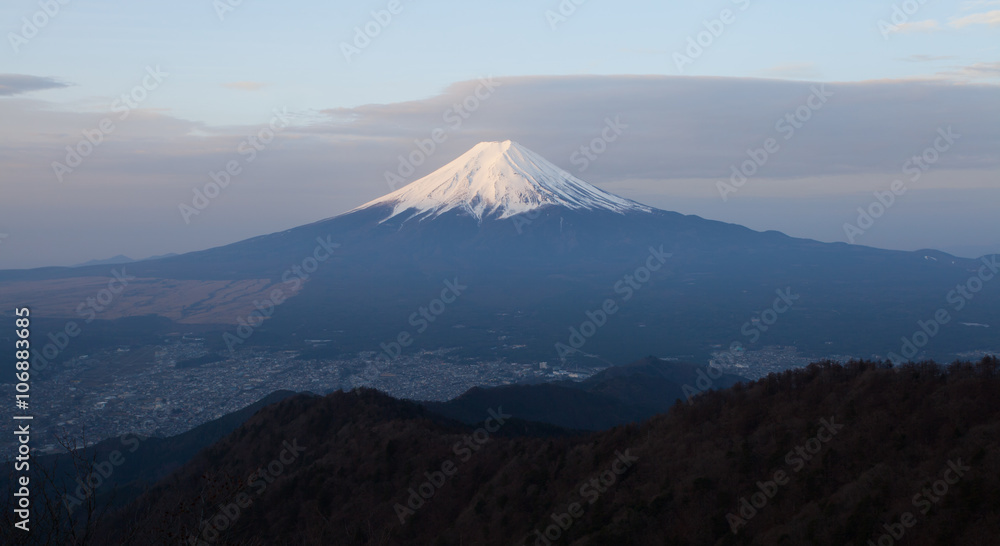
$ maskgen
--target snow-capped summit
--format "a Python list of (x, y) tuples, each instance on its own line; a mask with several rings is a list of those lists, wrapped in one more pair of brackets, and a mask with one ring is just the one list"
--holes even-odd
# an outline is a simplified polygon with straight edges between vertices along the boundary
[(458, 208), (481, 220), (485, 217), (504, 218), (552, 205), (575, 209), (602, 209), (622, 213), (629, 211), (650, 212), (650, 208), (635, 202), (603, 191), (579, 179), (530, 150), (508, 139), (502, 142), (483, 142), (436, 171), (402, 188), (361, 206), (357, 210), (380, 206), (393, 206), (393, 211), (385, 220), (407, 212), (409, 218), (418, 217), (422, 218), (433, 217)]

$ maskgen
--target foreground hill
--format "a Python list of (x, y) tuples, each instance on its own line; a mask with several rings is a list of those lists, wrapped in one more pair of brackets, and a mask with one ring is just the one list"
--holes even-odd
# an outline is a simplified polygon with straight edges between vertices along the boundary
[(419, 406), (365, 390), (322, 397), (299, 395), (265, 409), (121, 512), (102, 531), (101, 544), (341, 544), (760, 544), (866, 545), (889, 532), (913, 546), (940, 544), (992, 544), (1000, 530), (1000, 361), (988, 359), (976, 364), (956, 364), (944, 369), (930, 363), (893, 369), (871, 363), (821, 364), (702, 395), (640, 425), (629, 425), (582, 437), (532, 437), (507, 428), (502, 408), (479, 430), (437, 418)]
[[(68, 452), (46, 455), (36, 455), (31, 462), (33, 473), (33, 499), (38, 506), (51, 505), (52, 510), (45, 514), (46, 523), (55, 522), (56, 526), (66, 526), (70, 518), (80, 522), (104, 512), (110, 507), (121, 506), (135, 499), (147, 489), (188, 462), (200, 451), (229, 435), (258, 411), (294, 395), (292, 391), (275, 391), (255, 403), (176, 435), (168, 437), (141, 436), (133, 433), (126, 433), (119, 437), (101, 440), (90, 446), (89, 439), (64, 436), (59, 441)], [(3, 473), (0, 477), (0, 490), (12, 491), (11, 474)], [(11, 522), (4, 517), (4, 532), (12, 530)], [(0, 534), (0, 544), (8, 544), (11, 537)], [(4, 515), (10, 517), (9, 507), (5, 506)]]

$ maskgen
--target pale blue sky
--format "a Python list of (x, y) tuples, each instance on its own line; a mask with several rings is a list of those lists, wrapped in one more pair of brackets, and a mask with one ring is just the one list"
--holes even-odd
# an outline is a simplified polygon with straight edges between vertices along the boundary
[[(924, 150), (940, 127), (954, 126), (964, 137), (859, 244), (901, 249), (938, 248), (969, 256), (1000, 250), (1000, 0), (928, 1), (813, 0), (806, 2), (752, 0), (692, 2), (586, 0), (553, 29), (546, 14), (574, 1), (436, 2), (409, 0), (372, 42), (348, 62), (340, 49), (390, 1), (246, 0), (219, 19), (215, 6), (228, 0), (125, 1), (91, 0), (4, 0), (0, 10), (0, 268), (66, 265), (123, 253), (133, 257), (196, 250), (291, 227), (338, 214), (387, 192), (383, 174), (442, 122), (442, 112), (474, 90), (476, 79), (491, 75), (505, 85), (416, 172), (425, 175), (482, 140), (516, 139), (594, 185), (657, 207), (827, 241), (844, 241), (843, 225), (899, 174), (907, 158)], [(775, 119), (802, 104), (813, 82), (825, 82), (838, 94), (739, 195), (723, 202), (716, 188), (748, 149), (772, 134)], [(241, 159), (239, 143), (272, 119), (274, 108), (286, 109), (294, 121), (204, 213), (184, 223), (177, 210), (228, 161)], [(115, 129), (73, 173), (59, 180), (51, 166), (114, 111), (114, 100), (138, 86), (155, 66), (167, 75), (125, 120), (114, 114)], [(624, 115), (632, 128), (585, 173), (573, 171), (572, 152), (599, 133), (606, 116)], [(731, 11), (718, 36), (680, 71), (675, 59), (726, 10)], [(16, 37), (47, 1), (60, 11), (26, 41)], [(899, 9), (920, 6), (908, 16)]]
[[(558, 10), (559, 1), (513, 0), (502, 2), (427, 2), (403, 0), (402, 9), (371, 44), (347, 63), (339, 45), (354, 38), (354, 28), (371, 20), (370, 12), (386, 8), (387, 0), (357, 2), (244, 0), (220, 21), (212, 0), (175, 0), (171, 2), (83, 1), (72, 1), (15, 55), (9, 43), (0, 49), (0, 72), (52, 77), (74, 85), (70, 88), (35, 95), (59, 104), (96, 106), (130, 88), (145, 66), (158, 64), (171, 75), (171, 82), (143, 106), (168, 109), (173, 116), (216, 124), (256, 123), (276, 103), (301, 110), (423, 99), (440, 93), (452, 83), (491, 74), (498, 76), (603, 74), (681, 74), (672, 57), (726, 8), (736, 17), (703, 53), (682, 71), (684, 75), (785, 78), (830, 81), (855, 81), (926, 76), (958, 67), (998, 61), (1000, 54), (997, 27), (984, 24), (950, 28), (948, 20), (1000, 8), (990, 3), (931, 1), (909, 18), (913, 21), (937, 20), (939, 31), (892, 34), (887, 41), (877, 27), (880, 20), (891, 21), (893, 3), (856, 0), (661, 2), (588, 0), (553, 31), (545, 12)], [(6, 0), (0, 8), (0, 31), (19, 31), (21, 19), (39, 10), (36, 0)], [(255, 93), (221, 86), (236, 82), (255, 82), (265, 85)], [(945, 57), (937, 61), (913, 62), (914, 56)]]

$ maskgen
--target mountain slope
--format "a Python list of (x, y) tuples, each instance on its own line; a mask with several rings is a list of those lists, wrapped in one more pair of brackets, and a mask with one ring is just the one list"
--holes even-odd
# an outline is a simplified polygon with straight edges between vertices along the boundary
[[(933, 251), (902, 252), (807, 240), (645, 207), (589, 186), (514, 143), (485, 143), (423, 179), (350, 212), (326, 220), (208, 250), (124, 266), (138, 288), (116, 297), (114, 305), (128, 311), (224, 322), (210, 338), (223, 350), (222, 336), (277, 290), (283, 301), (247, 342), (299, 349), (318, 359), (375, 350), (407, 330), (415, 340), (408, 352), (459, 346), (468, 358), (499, 355), (514, 360), (552, 361), (565, 359), (575, 365), (605, 364), (609, 354), (629, 362), (649, 353), (706, 363), (712, 350), (738, 341), (746, 346), (792, 345), (811, 355), (884, 355), (900, 352), (903, 336), (909, 337), (942, 306), (958, 305), (948, 299), (951, 292), (997, 262), (962, 259)], [(960, 306), (961, 320), (950, 320), (916, 358), (930, 355), (949, 360), (958, 351), (998, 348), (992, 330), (962, 323), (1000, 325), (1000, 283), (992, 282)], [(0, 272), (0, 304), (16, 305), (25, 291), (48, 298), (40, 286), (17, 281), (88, 276), (95, 282), (108, 278), (107, 267)], [(445, 281), (457, 281), (469, 289), (416, 337), (411, 317), (437, 297)], [(573, 333), (610, 299), (618, 311), (569, 355), (555, 344), (569, 346)], [(774, 303), (776, 291), (794, 292), (795, 304), (766, 330), (751, 327)], [(75, 317), (75, 305), (93, 295), (92, 283), (79, 283), (83, 292), (71, 294), (60, 285), (51, 289), (66, 303), (64, 316)], [(303, 339), (332, 340), (316, 352)]]

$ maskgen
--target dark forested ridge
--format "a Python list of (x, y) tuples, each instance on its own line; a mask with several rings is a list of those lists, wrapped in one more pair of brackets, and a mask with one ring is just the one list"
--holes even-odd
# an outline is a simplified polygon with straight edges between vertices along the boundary
[(105, 515), (88, 544), (225, 544), (229, 545), (430, 544), (440, 545), (485, 544), (867, 545), (896, 534), (892, 543), (914, 545), (992, 545), (1000, 534), (1000, 367), (997, 358), (942, 367), (932, 363), (895, 367), (872, 362), (822, 363), (705, 394), (646, 421), (591, 434), (564, 434), (511, 419), (502, 407), (484, 408), (484, 422), (469, 426), (438, 416), (423, 406), (365, 389), (322, 396), (297, 395), (265, 408), (126, 507)]
[(137, 543), (172, 544), (197, 535), (207, 544), (841, 544), (865, 545), (889, 532), (900, 534), (908, 545), (993, 544), (1000, 531), (1000, 364), (995, 358), (943, 368), (930, 363), (892, 368), (868, 362), (841, 365), (822, 363), (698, 397), (691, 406), (679, 402), (665, 415), (591, 435), (546, 438), (491, 434), (486, 428), (504, 429), (502, 409), (480, 431), (435, 417), (420, 406), (366, 390), (320, 397), (300, 395), (266, 408), (122, 512), (102, 531)]

